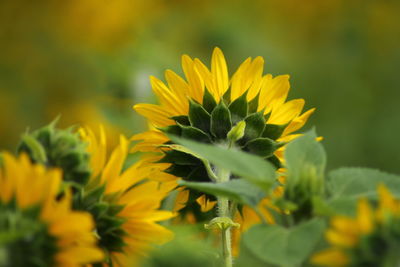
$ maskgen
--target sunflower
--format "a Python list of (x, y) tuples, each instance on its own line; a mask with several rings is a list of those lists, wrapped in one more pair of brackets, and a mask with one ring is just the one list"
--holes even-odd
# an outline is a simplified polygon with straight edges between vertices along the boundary
[(316, 265), (337, 267), (346, 266), (398, 266), (400, 259), (398, 252), (400, 245), (400, 200), (394, 198), (393, 196), (383, 184), (378, 187), (379, 199), (379, 203), (377, 207), (373, 207), (366, 199), (359, 199), (357, 206), (357, 214), (355, 218), (344, 216), (336, 216), (331, 219), (331, 226), (326, 232), (326, 239), (331, 245), (331, 247), (314, 255), (311, 259), (311, 262)]
[(44, 166), (32, 164), (28, 157), (24, 153), (16, 159), (8, 153), (4, 153), (2, 166), (0, 170), (0, 251), (2, 255), (0, 259), (0, 266), (79, 266), (96, 261), (101, 261), (105, 255), (96, 245), (96, 238), (93, 233), (94, 225), (91, 215), (85, 212), (71, 211), (71, 195), (67, 190), (63, 198), (58, 199), (62, 176), (58, 169), (48, 170)]
[(74, 187), (79, 189), (86, 185), (91, 174), (89, 163), (89, 154), (85, 151), (86, 144), (81, 141), (78, 134), (74, 131), (72, 127), (68, 129), (62, 129), (56, 128), (58, 118), (48, 125), (29, 133), (24, 134), (17, 149), (18, 153), (27, 153), (30, 158), (33, 162), (42, 164), (48, 167), (54, 167), (62, 169), (64, 183), (68, 183)]
[(120, 144), (113, 150), (107, 161), (106, 138), (104, 130), (100, 126), (99, 137), (89, 128), (83, 128), (79, 130), (83, 140), (88, 143), (87, 151), (91, 156), (92, 175), (86, 188), (86, 192), (79, 207), (92, 213), (95, 221), (100, 246), (108, 256), (108, 264), (114, 266), (129, 266), (142, 256), (155, 244), (161, 244), (171, 239), (172, 233), (156, 222), (168, 219), (174, 216), (173, 212), (159, 210), (161, 202), (172, 189), (176, 186), (175, 182), (161, 184), (155, 181), (147, 181), (147, 177), (162, 175), (157, 165), (149, 164), (144, 159), (125, 169), (124, 165), (128, 151), (129, 142), (124, 136), (120, 136)]
[[(150, 78), (152, 87), (159, 100), (160, 105), (148, 104), (138, 104), (133, 107), (137, 112), (148, 119), (151, 129), (144, 133), (134, 136), (132, 140), (143, 140), (134, 147), (133, 151), (154, 152), (160, 152), (164, 156), (157, 162), (170, 164), (164, 171), (174, 176), (193, 181), (210, 181), (204, 166), (201, 161), (194, 157), (167, 145), (172, 143), (167, 136), (171, 134), (205, 143), (226, 146), (235, 146), (247, 152), (261, 156), (266, 160), (274, 164), (277, 168), (281, 167), (283, 149), (285, 144), (299, 135), (293, 133), (301, 128), (315, 109), (301, 113), (305, 103), (303, 99), (298, 99), (286, 101), (290, 87), (288, 74), (274, 77), (270, 74), (263, 75), (263, 69), (264, 61), (262, 57), (248, 58), (241, 64), (233, 76), (229, 78), (227, 65), (223, 53), (219, 48), (215, 48), (211, 60), (211, 69), (207, 68), (198, 58), (193, 59), (186, 55), (182, 56), (182, 66), (187, 80), (185, 80), (169, 69), (165, 73), (167, 84), (154, 77)], [(190, 191), (189, 203), (198, 203), (203, 206), (196, 211), (206, 211), (212, 208), (215, 203), (211, 196), (204, 197), (194, 191)], [(245, 122), (244, 134), (240, 138), (233, 140), (230, 134), (238, 127), (240, 122)]]

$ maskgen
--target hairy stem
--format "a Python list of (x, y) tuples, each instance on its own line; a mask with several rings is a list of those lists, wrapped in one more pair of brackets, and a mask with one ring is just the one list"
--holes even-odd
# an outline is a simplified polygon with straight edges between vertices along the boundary
[[(225, 267), (232, 267), (232, 260), (231, 231), (231, 227), (225, 229), (221, 229), (222, 247), (222, 251), (224, 262)], [(228, 217), (232, 219), (230, 208), (230, 203), (228, 198), (224, 197), (218, 197), (218, 217)], [(229, 181), (230, 177), (230, 172), (223, 169), (217, 169), (217, 175), (219, 183)]]

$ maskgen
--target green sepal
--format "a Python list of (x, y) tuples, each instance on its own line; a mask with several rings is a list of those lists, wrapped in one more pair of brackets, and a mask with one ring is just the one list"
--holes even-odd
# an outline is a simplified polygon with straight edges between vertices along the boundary
[(245, 145), (244, 149), (249, 152), (253, 154), (255, 154), (264, 158), (271, 157), (276, 150), (279, 146), (278, 145), (274, 140), (267, 138), (257, 138), (250, 141)]
[(103, 216), (101, 219), (101, 220), (97, 225), (98, 229), (99, 228), (103, 227), (107, 229), (107, 232), (120, 228), (125, 222), (127, 220), (124, 218), (113, 216), (111, 216), (107, 214), (107, 216)]
[(78, 150), (72, 150), (66, 153), (60, 153), (60, 156), (57, 162), (59, 165), (66, 169), (71, 169), (75, 167), (73, 166), (78, 166), (81, 162), (88, 161), (89, 159), (89, 155), (87, 154), (85, 154)]
[(204, 132), (200, 129), (190, 126), (182, 126), (181, 124), (182, 132), (181, 136), (188, 139), (195, 140), (199, 142), (207, 143), (211, 143), (211, 140), (208, 134)]
[(211, 113), (213, 110), (217, 105), (217, 103), (214, 98), (211, 94), (207, 88), (205, 88), (204, 92), (202, 105), (208, 113)]
[[(99, 243), (100, 247), (106, 248), (105, 249), (109, 252), (118, 252), (122, 253), (124, 252), (123, 248), (127, 245), (122, 238), (128, 234), (123, 230), (119, 228), (116, 228), (101, 239)], [(112, 260), (107, 260), (110, 261)]]
[(95, 218), (96, 222), (96, 226), (98, 234), (101, 237), (99, 241), (99, 245), (104, 248), (109, 252), (113, 252), (122, 251), (123, 247), (127, 245), (125, 243), (122, 238), (127, 234), (121, 227), (126, 221), (126, 219), (120, 217), (108, 216), (103, 216), (99, 218)]
[[(95, 205), (99, 202), (103, 195), (105, 191), (105, 185), (101, 185), (103, 186), (98, 186), (92, 190), (88, 191), (85, 190), (85, 194), (84, 194), (83, 198), (79, 204), (79, 206), (76, 206), (73, 208), (78, 209), (82, 209), (84, 210), (89, 208)], [(79, 195), (81, 194), (77, 194), (75, 195)]]
[(19, 149), (20, 149), (32, 155), (31, 157), (35, 159), (35, 161), (39, 163), (44, 164), (48, 161), (47, 157), (46, 152), (44, 147), (38, 140), (33, 137), (29, 135), (25, 135), (22, 137), (22, 141)]
[(222, 97), (222, 100), (227, 104), (231, 102), (231, 87), (228, 87), (230, 88), (226, 91)]
[(260, 92), (249, 102), (248, 106), (249, 104), (249, 111), (247, 111), (251, 114), (252, 113), (256, 113), (258, 108)]
[(267, 160), (271, 163), (278, 169), (282, 167), (282, 165), (278, 157), (274, 155), (270, 157)]
[(166, 134), (170, 134), (180, 136), (182, 132), (182, 128), (178, 125), (170, 125), (170, 126), (158, 128), (161, 131)]
[(227, 137), (229, 141), (234, 143), (235, 142), (240, 139), (244, 136), (245, 126), (246, 128), (246, 122), (242, 120), (243, 121), (240, 121), (228, 132)]
[(108, 215), (115, 216), (117, 216), (119, 212), (121, 212), (125, 207), (125, 205), (121, 205), (113, 204), (111, 206), (110, 204), (108, 211)]
[(287, 124), (283, 125), (270, 124), (266, 124), (263, 132), (262, 133), (262, 137), (266, 137), (271, 139), (276, 140), (280, 137), (287, 126)]
[(262, 112), (257, 112), (259, 113), (254, 113), (250, 115), (245, 118), (246, 126), (244, 136), (242, 139), (245, 142), (260, 137), (265, 127), (265, 122)]
[(203, 131), (205, 132), (209, 132), (210, 130), (210, 125), (211, 115), (205, 110), (203, 106), (199, 104), (192, 100), (190, 100), (189, 105), (189, 120), (192, 127), (198, 128)]
[[(106, 202), (100, 202), (96, 204), (87, 209), (93, 216), (96, 220), (97, 221), (97, 219), (103, 217), (103, 216), (107, 216), (107, 212), (109, 207), (109, 204)], [(97, 224), (97, 222), (95, 223)]]
[(173, 164), (165, 170), (163, 171), (174, 176), (184, 178), (182, 179), (187, 179), (188, 175), (190, 175), (191, 174), (193, 170), (193, 166), (185, 165), (181, 165)]
[(186, 176), (185, 181), (186, 179), (190, 181), (202, 181), (209, 182), (210, 178), (209, 180), (207, 172), (205, 169), (202, 165), (199, 165), (189, 173), (187, 177)]
[(232, 123), (235, 124), (239, 121), (243, 120), (247, 115), (248, 113), (248, 107), (247, 96), (247, 92), (232, 102), (228, 107), (231, 113)]
[(172, 150), (166, 150), (168, 151), (164, 151), (164, 157), (157, 162), (160, 163), (172, 163), (182, 165), (199, 165), (200, 161), (194, 157), (186, 153), (180, 151)]
[(221, 139), (225, 139), (226, 138), (229, 131), (231, 130), (232, 126), (231, 115), (229, 110), (222, 100), (220, 102), (211, 113), (211, 133), (217, 138)]
[(40, 220), (41, 207), (37, 205), (22, 209), (19, 208), (17, 203), (15, 198), (5, 205), (0, 202), (0, 266), (4, 267), (19, 266), (55, 266), (54, 258), (58, 251), (57, 240), (54, 236), (50, 234), (47, 224)]
[(182, 124), (180, 125), (190, 126), (190, 122), (188, 116), (183, 115), (179, 116), (173, 116), (169, 118), (173, 120), (177, 123)]

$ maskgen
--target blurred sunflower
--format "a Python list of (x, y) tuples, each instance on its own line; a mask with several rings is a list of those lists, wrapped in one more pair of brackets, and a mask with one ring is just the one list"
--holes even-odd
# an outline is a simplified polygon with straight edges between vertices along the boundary
[(7, 153), (4, 153), (0, 175), (0, 251), (2, 255), (0, 259), (0, 266), (79, 266), (96, 261), (100, 261), (104, 258), (104, 254), (96, 245), (96, 238), (93, 233), (94, 225), (91, 215), (85, 212), (71, 211), (71, 195), (68, 191), (61, 200), (57, 200), (61, 184), (61, 173), (58, 169), (47, 170), (41, 165), (32, 164), (28, 157), (23, 154), (18, 159)]
[(172, 233), (156, 222), (169, 219), (175, 215), (171, 211), (159, 210), (161, 202), (172, 189), (176, 186), (175, 182), (161, 184), (154, 181), (145, 181), (149, 177), (163, 175), (157, 167), (143, 160), (125, 169), (124, 165), (128, 151), (129, 142), (124, 136), (120, 136), (120, 143), (113, 151), (107, 161), (106, 136), (102, 126), (98, 137), (90, 128), (81, 128), (79, 131), (83, 140), (88, 143), (87, 151), (91, 155), (90, 162), (92, 170), (92, 175), (88, 184), (85, 189), (85, 193), (77, 208), (89, 211), (94, 217), (100, 246), (106, 253), (108, 257), (107, 262), (110, 266), (130, 266), (135, 263), (138, 258), (146, 254), (152, 245), (164, 243), (172, 238)]
[(337, 267), (346, 266), (398, 266), (400, 259), (398, 252), (400, 245), (400, 200), (394, 198), (393, 196), (383, 184), (378, 187), (379, 199), (379, 203), (376, 208), (372, 207), (370, 203), (365, 199), (359, 199), (357, 207), (357, 214), (355, 218), (343, 216), (336, 216), (331, 219), (331, 228), (326, 231), (326, 239), (331, 245), (331, 247), (314, 255), (311, 259), (311, 262), (316, 265)]
[[(165, 76), (168, 86), (154, 76), (150, 78), (152, 87), (159, 100), (160, 105), (146, 104), (138, 104), (133, 107), (137, 112), (148, 119), (151, 129), (147, 132), (134, 136), (132, 140), (143, 140), (134, 147), (133, 151), (150, 151), (161, 152), (163, 156), (158, 162), (169, 164), (165, 171), (173, 176), (192, 181), (210, 181), (205, 168), (200, 160), (173, 147), (167, 145), (172, 143), (166, 135), (171, 134), (201, 142), (225, 146), (235, 146), (250, 153), (255, 154), (274, 164), (277, 168), (281, 167), (283, 149), (285, 144), (298, 136), (294, 132), (302, 127), (315, 109), (311, 109), (301, 114), (304, 104), (304, 99), (286, 100), (290, 88), (288, 75), (283, 75), (273, 78), (271, 74), (263, 75), (264, 60), (261, 56), (254, 59), (247, 58), (229, 80), (227, 65), (223, 53), (219, 48), (215, 48), (212, 57), (210, 70), (198, 59), (193, 59), (186, 55), (182, 56), (182, 66), (186, 77), (186, 81), (171, 70), (165, 71)], [(211, 209), (215, 204), (211, 196), (204, 196), (191, 190), (188, 199), (188, 206), (198, 214)], [(233, 133), (241, 125), (245, 125), (243, 136), (235, 138)], [(196, 202), (202, 206), (190, 205)]]

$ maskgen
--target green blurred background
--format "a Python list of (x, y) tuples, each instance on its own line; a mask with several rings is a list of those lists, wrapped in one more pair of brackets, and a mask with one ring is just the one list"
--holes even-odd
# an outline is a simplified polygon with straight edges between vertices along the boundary
[(81, 123), (95, 126), (100, 122), (106, 125), (114, 138), (121, 132), (130, 135), (145, 130), (145, 122), (137, 116), (131, 108), (135, 102), (154, 101), (147, 76), (152, 75), (162, 78), (164, 69), (170, 68), (180, 73), (180, 56), (185, 53), (199, 58), (208, 63), (213, 48), (218, 45), (225, 53), (231, 72), (248, 56), (263, 56), (266, 61), (266, 71), (274, 75), (290, 73), (292, 89), (289, 98), (306, 98), (306, 108), (317, 107), (317, 111), (309, 122), (308, 127), (315, 125), (319, 134), (325, 137), (324, 144), (328, 152), (330, 168), (346, 165), (375, 167), (397, 173), (400, 157), (397, 140), (400, 130), (399, 118), (400, 78), (398, 74), (400, 67), (400, 0), (301, 0), (257, 0), (224, 0), (220, 1), (202, 0), (76, 0), (62, 1), (40, 0), (2, 0), (0, 6), (0, 149), (13, 149), (23, 131), (45, 125), (61, 113), (61, 126)]

